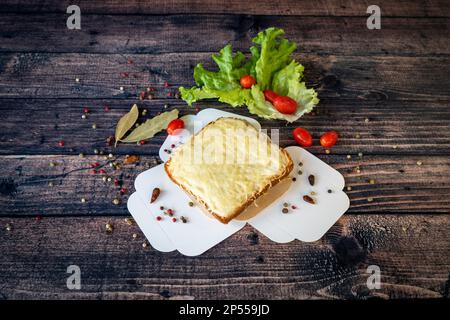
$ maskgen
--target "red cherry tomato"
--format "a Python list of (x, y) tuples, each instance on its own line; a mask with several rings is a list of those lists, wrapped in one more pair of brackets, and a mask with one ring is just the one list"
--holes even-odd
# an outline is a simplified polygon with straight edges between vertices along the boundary
[(286, 114), (292, 114), (296, 112), (297, 108), (297, 102), (291, 98), (287, 96), (277, 96), (273, 102), (273, 106), (281, 113)]
[(338, 139), (338, 135), (336, 131), (331, 131), (324, 133), (320, 138), (320, 143), (322, 146), (326, 148), (330, 148), (335, 145)]
[(167, 129), (167, 133), (170, 135), (174, 135), (178, 129), (180, 129), (184, 128), (184, 124), (183, 120), (179, 119), (174, 119), (168, 124)]
[(265, 99), (273, 104), (275, 99), (280, 96), (273, 91), (271, 90), (265, 90), (263, 91), (264, 93)]
[(313, 144), (313, 140), (311, 135), (306, 129), (302, 128), (297, 128), (293, 130), (293, 136), (296, 142), (300, 145), (304, 147), (309, 147)]
[(243, 88), (247, 89), (251, 88), (255, 83), (256, 85), (256, 79), (250, 75), (245, 75), (240, 78), (240, 83)]

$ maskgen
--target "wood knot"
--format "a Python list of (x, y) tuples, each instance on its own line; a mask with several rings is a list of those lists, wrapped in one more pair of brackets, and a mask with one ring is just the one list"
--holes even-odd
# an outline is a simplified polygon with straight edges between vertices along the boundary
[(253, 232), (251, 233), (247, 236), (247, 238), (249, 241), (251, 245), (257, 245), (259, 242), (259, 237), (257, 233)]
[(17, 191), (17, 185), (14, 181), (13, 179), (9, 178), (7, 179), (2, 179), (0, 182), (0, 194), (4, 196), (14, 196), (14, 195)]
[(324, 87), (330, 89), (334, 88), (338, 88), (340, 85), (340, 80), (334, 75), (327, 75), (323, 77), (321, 81)]
[(366, 252), (356, 238), (344, 236), (340, 238), (337, 242), (333, 244), (333, 250), (335, 251), (338, 261), (345, 266), (352, 266), (364, 261), (366, 257)]

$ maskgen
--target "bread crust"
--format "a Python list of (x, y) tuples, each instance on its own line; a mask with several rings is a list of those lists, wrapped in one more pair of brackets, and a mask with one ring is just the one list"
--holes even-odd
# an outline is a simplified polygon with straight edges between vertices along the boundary
[[(199, 203), (212, 215), (218, 220), (223, 223), (226, 224), (240, 214), (250, 205), (258, 198), (269, 190), (273, 186), (274, 186), (284, 179), (287, 178), (293, 169), (293, 162), (288, 152), (283, 149), (279, 146), (281, 152), (286, 156), (289, 161), (282, 172), (277, 176), (276, 176), (266, 185), (260, 190), (254, 193), (240, 206), (235, 209), (229, 216), (225, 217), (218, 214), (209, 208), (207, 204), (203, 199), (198, 196), (194, 194), (187, 188), (173, 177), (169, 169), (171, 161), (170, 158), (164, 165), (165, 171), (170, 179), (187, 193), (190, 195)], [(199, 133), (207, 127), (216, 121), (212, 121), (202, 129)], [(238, 119), (244, 121), (249, 125), (251, 125), (246, 120)]]

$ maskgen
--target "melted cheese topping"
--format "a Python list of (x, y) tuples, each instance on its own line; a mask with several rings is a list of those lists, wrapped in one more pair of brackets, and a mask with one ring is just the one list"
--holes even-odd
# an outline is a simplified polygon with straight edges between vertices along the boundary
[(282, 152), (279, 147), (271, 142), (268, 136), (260, 132), (245, 120), (231, 118), (221, 118), (208, 125), (178, 148), (172, 157), (167, 170), (177, 182), (192, 193), (195, 197), (205, 204), (209, 210), (222, 217), (228, 217), (258, 192), (270, 185), (272, 181), (281, 175), (292, 162), (286, 152)]

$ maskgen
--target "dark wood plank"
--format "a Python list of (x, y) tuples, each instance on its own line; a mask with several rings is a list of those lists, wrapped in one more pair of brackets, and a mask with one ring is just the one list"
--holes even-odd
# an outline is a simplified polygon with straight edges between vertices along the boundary
[[(279, 129), (279, 142), (283, 147), (294, 144), (291, 132), (297, 126), (305, 127), (318, 139), (322, 133), (332, 129), (338, 131), (340, 135), (339, 143), (332, 150), (333, 154), (375, 154), (448, 155), (450, 151), (450, 128), (446, 123), (450, 121), (450, 110), (448, 102), (389, 102), (351, 101), (337, 102), (330, 97), (321, 101), (315, 115), (306, 115), (293, 124), (287, 124), (281, 121), (258, 119), (266, 130)], [(161, 99), (141, 102), (137, 100), (45, 99), (1, 99), (0, 104), (0, 119), (3, 129), (0, 138), (0, 154), (8, 155), (57, 154), (75, 155), (79, 153), (92, 154), (95, 148), (123, 155), (133, 153), (156, 155), (162, 142), (167, 137), (165, 133), (158, 134), (144, 146), (138, 146), (134, 144), (121, 144), (119, 148), (106, 147), (106, 137), (113, 135), (117, 121), (134, 103), (138, 103), (141, 110), (147, 109), (148, 113), (139, 122), (164, 110), (164, 105), (168, 102)], [(200, 103), (201, 108), (213, 107), (249, 116), (247, 108), (233, 108), (217, 103)], [(171, 100), (168, 110), (178, 108), (182, 114), (195, 114), (195, 108), (188, 107), (182, 100)], [(326, 152), (316, 140), (315, 146), (310, 149), (318, 155)], [(84, 107), (88, 107), (91, 111), (86, 120), (81, 118)], [(63, 139), (67, 144), (62, 149), (57, 143)], [(110, 112), (103, 112), (104, 105), (110, 106)], [(97, 125), (97, 130), (92, 129), (93, 122)], [(365, 119), (370, 119), (366, 124)]]
[[(210, 53), (174, 53), (153, 55), (89, 54), (14, 53), (2, 53), (0, 57), (0, 96), (24, 98), (117, 98), (136, 97), (139, 91), (148, 86), (153, 86), (161, 90), (164, 98), (168, 90), (162, 85), (166, 80), (174, 87), (169, 89), (172, 93), (179, 85), (188, 86), (193, 84), (192, 69), (199, 61), (211, 68)], [(423, 101), (450, 100), (450, 80), (448, 76), (450, 61), (449, 57), (406, 57), (388, 56), (384, 57), (350, 56), (323, 56), (304, 54), (298, 58), (306, 67), (305, 75), (308, 85), (319, 88), (321, 98), (338, 100), (349, 99), (363, 101), (419, 100)], [(134, 61), (131, 65), (127, 63), (128, 59)], [(124, 71), (128, 73), (128, 78), (123, 76)], [(119, 91), (122, 86), (124, 91)]]
[[(2, 254), (0, 279), (1, 283), (0, 296), (6, 299), (63, 299), (76, 298), (115, 299), (226, 299), (238, 297), (242, 299), (299, 299), (316, 298), (331, 299), (342, 298), (349, 299), (374, 297), (389, 298), (429, 298), (448, 297), (450, 262), (448, 251), (450, 228), (448, 216), (409, 215), (405, 216), (343, 216), (321, 241), (313, 243), (293, 242), (286, 244), (275, 244), (248, 226), (201, 256), (191, 258), (183, 256), (176, 252), (160, 253), (150, 247), (142, 248), (143, 237), (136, 226), (129, 226), (120, 218), (45, 218), (38, 222), (31, 218), (17, 219), (0, 218), (0, 225), (11, 224), (12, 230), (8, 232), (3, 227), (0, 231), (0, 247)], [(71, 291), (66, 288), (67, 267), (74, 264), (81, 268), (81, 291)], [(368, 290), (366, 285), (368, 265), (378, 265), (381, 270), (381, 290)], [(114, 225), (114, 233), (107, 235), (104, 230), (106, 222)], [(135, 240), (131, 237), (134, 232), (140, 236)]]
[[(113, 170), (102, 156), (91, 156), (84, 158), (73, 156), (9, 156), (0, 158), (0, 216), (76, 216), (109, 215), (114, 216), (127, 214), (126, 203), (129, 193), (134, 191), (134, 179), (141, 172), (159, 163), (156, 157), (142, 156), (139, 164), (122, 166), (121, 170)], [(350, 214), (371, 213), (391, 214), (396, 213), (450, 213), (450, 200), (448, 196), (450, 189), (450, 163), (448, 157), (413, 156), (364, 156), (360, 158), (356, 156), (349, 160), (344, 156), (319, 156), (343, 174), (351, 190), (344, 189), (351, 199)], [(104, 182), (102, 173), (92, 174), (90, 164), (98, 162), (103, 166), (107, 176), (112, 178), (112, 182)], [(128, 188), (127, 194), (121, 195), (119, 191), (121, 187)], [(122, 203), (118, 206), (112, 203), (114, 198), (120, 199)], [(114, 178), (122, 182), (121, 186), (114, 186)], [(114, 161), (122, 165), (123, 156)], [(86, 203), (80, 201), (84, 196)], [(423, 162), (419, 167), (418, 161)], [(356, 172), (358, 165), (360, 172)], [(369, 203), (369, 198), (374, 199)], [(49, 166), (52, 162), (55, 166)]]
[[(177, 0), (155, 1), (132, 0), (128, 1), (113, 0), (101, 1), (78, 0), (77, 2), (83, 13), (110, 14), (166, 14), (189, 13), (199, 13), (218, 14), (223, 13), (240, 14), (275, 15), (293, 15), (308, 16), (312, 15), (329, 16), (367, 16), (366, 11), (369, 4), (362, 1), (340, 0), (341, 1), (325, 0), (320, 2), (304, 0), (286, 0), (276, 1), (262, 0), (257, 2), (233, 0), (202, 0)], [(436, 16), (441, 17), (450, 15), (450, 5), (446, 0), (424, 1), (408, 1), (404, 0), (398, 1), (380, 0), (376, 2), (381, 9), (384, 16)], [(30, 3), (17, 0), (3, 0), (0, 12), (56, 12), (65, 13), (67, 7), (74, 3), (70, 1), (44, 0), (34, 1)]]
[[(448, 36), (450, 29), (450, 20), (435, 18), (431, 19), (413, 18), (384, 18), (382, 30), (368, 30), (365, 26), (365, 17), (298, 17), (215, 15), (130, 16), (112, 15), (83, 15), (83, 28), (78, 31), (72, 31), (65, 28), (65, 19), (59, 14), (36, 14), (24, 16), (20, 14), (1, 14), (0, 19), (0, 37), (2, 41), (1, 52), (76, 52), (99, 53), (150, 53), (218, 51), (227, 43), (232, 43), (236, 49), (248, 51), (252, 37), (267, 27), (276, 26), (285, 30), (287, 38), (299, 44), (299, 52), (310, 53), (361, 55), (379, 54), (416, 55), (450, 54), (450, 40)], [(134, 32), (123, 32), (131, 28)]]

